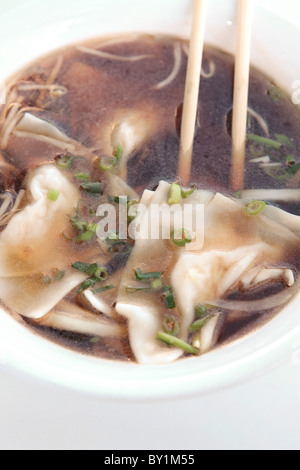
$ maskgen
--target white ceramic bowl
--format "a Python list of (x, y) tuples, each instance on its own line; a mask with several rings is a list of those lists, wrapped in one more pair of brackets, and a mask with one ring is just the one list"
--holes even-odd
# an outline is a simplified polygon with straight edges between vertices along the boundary
[[(276, 366), (280, 362), (291, 358), (293, 345), (300, 336), (299, 299), (295, 299), (282, 313), (257, 332), (223, 349), (209, 353), (205, 356), (182, 361), (166, 366), (140, 366), (133, 364), (120, 364), (83, 356), (51, 343), (25, 329), (4, 312), (0, 310), (0, 361), (6, 369), (103, 397), (133, 399), (151, 399), (184, 396), (209, 392), (240, 383)], [(61, 46), (92, 37), (127, 31), (160, 32), (189, 36), (193, 0), (63, 0), (26, 1), (14, 0), (17, 7), (5, 13), (5, 2), (0, 8), (0, 81), (35, 58)], [(262, 0), (256, 3), (253, 37), (252, 63), (271, 76), (292, 95), (294, 82), (300, 79), (300, 57), (298, 46), (300, 39), (300, 14), (298, 1), (289, 0), (284, 3), (287, 14), (279, 16), (262, 5), (271, 2)], [(206, 39), (210, 43), (231, 52), (235, 51), (236, 21), (236, 0), (210, 0)], [(273, 0), (272, 7), (279, 8), (280, 2)]]

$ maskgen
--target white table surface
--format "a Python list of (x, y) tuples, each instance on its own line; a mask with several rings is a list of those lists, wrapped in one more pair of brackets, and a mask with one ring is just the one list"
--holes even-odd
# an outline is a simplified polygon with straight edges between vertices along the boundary
[[(279, 449), (300, 449), (300, 355), (291, 347), (291, 360), (274, 371), (243, 385), (208, 396), (158, 403), (111, 402), (80, 394), (51, 385), (37, 382), (33, 380), (8, 374), (5, 365), (0, 365), (0, 449), (103, 449), (107, 450), (128, 449)], [(300, 16), (300, 0), (259, 0), (263, 4), (271, 6), (286, 16), (290, 5), (299, 9), (298, 20)], [(21, 4), (24, 0), (1, 0), (1, 12)]]
[(210, 396), (159, 403), (113, 402), (79, 394), (53, 386), (35, 383), (30, 380), (7, 375), (4, 365), (0, 369), (0, 449), (53, 449), (154, 450), (232, 449), (236, 450), (251, 449), (300, 449), (300, 365), (293, 364), (292, 360), (281, 368), (251, 382)]

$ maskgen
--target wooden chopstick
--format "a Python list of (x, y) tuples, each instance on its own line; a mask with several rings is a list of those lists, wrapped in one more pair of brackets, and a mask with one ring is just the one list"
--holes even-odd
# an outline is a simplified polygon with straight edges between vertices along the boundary
[(238, 27), (238, 35), (237, 39), (238, 43), (236, 57), (234, 87), (233, 118), (232, 129), (232, 147), (231, 176), (230, 185), (233, 192), (244, 189), (245, 169), (245, 154), (247, 134), (248, 105), (249, 91), (250, 58), (251, 48), (251, 41), (253, 17), (253, 0), (239, 0)]
[(190, 46), (185, 91), (182, 120), (180, 148), (179, 157), (178, 174), (184, 185), (188, 185), (190, 178), (195, 130), (197, 115), (200, 80), (202, 64), (207, 7), (209, 0), (195, 0), (194, 4), (192, 30), (190, 44)]

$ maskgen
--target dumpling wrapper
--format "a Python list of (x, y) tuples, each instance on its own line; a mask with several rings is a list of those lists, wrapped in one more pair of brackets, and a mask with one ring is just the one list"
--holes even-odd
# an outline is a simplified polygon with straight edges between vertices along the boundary
[[(26, 317), (38, 319), (42, 317), (47, 313), (71, 291), (86, 279), (87, 275), (71, 268), (72, 263), (85, 257), (86, 252), (80, 248), (76, 251), (70, 250), (70, 243), (61, 235), (69, 228), (69, 220), (67, 215), (72, 213), (80, 198), (80, 193), (55, 165), (46, 165), (38, 168), (32, 172), (27, 183), (26, 197), (28, 204), (18, 213), (11, 220), (0, 236), (0, 298), (7, 307)], [(59, 281), (54, 281), (47, 285), (43, 283), (43, 275), (57, 269), (66, 271), (64, 277)], [(47, 198), (50, 189), (59, 190), (59, 197), (55, 202)], [(101, 251), (99, 246), (99, 257), (101, 257)]]
[[(135, 246), (123, 274), (116, 310), (121, 315), (127, 318), (129, 323), (129, 334), (131, 347), (138, 362), (142, 364), (164, 364), (173, 362), (183, 354), (182, 350), (168, 348), (156, 339), (157, 333), (161, 329), (163, 317), (166, 312), (159, 292), (128, 294), (125, 287), (133, 285), (134, 272), (138, 268), (145, 272), (162, 272), (166, 273), (171, 270), (179, 254), (170, 240), (153, 240), (147, 237), (147, 232), (151, 230), (151, 224), (147, 224), (151, 204), (165, 204), (168, 198), (170, 187), (168, 183), (162, 181), (155, 192), (146, 191), (140, 203), (149, 208), (142, 217), (140, 225), (140, 238), (136, 240)], [(205, 191), (199, 191), (190, 199), (200, 204), (210, 199), (213, 195)], [(182, 317), (180, 338), (186, 341), (188, 337), (188, 332), (191, 321), (187, 318)], [(164, 218), (159, 226), (163, 229), (167, 222)], [(170, 310), (170, 314), (175, 312)]]
[[(195, 307), (199, 304), (214, 304), (214, 300), (222, 298), (242, 280), (244, 275), (250, 270), (257, 269), (257, 282), (265, 282), (274, 279), (274, 270), (270, 269), (268, 278), (265, 267), (278, 267), (284, 258), (286, 247), (299, 244), (300, 218), (288, 217), (284, 211), (266, 211), (264, 215), (250, 216), (246, 214), (245, 207), (241, 202), (218, 194), (214, 196), (210, 193), (197, 190), (193, 195), (181, 204), (204, 204), (205, 211), (204, 224), (204, 241), (190, 251), (190, 245), (180, 249), (174, 248), (171, 243), (165, 240), (137, 240), (124, 274), (116, 308), (119, 314), (125, 316), (129, 322), (129, 334), (132, 349), (138, 362), (145, 364), (163, 364), (171, 362), (179, 358), (184, 352), (177, 349), (168, 349), (156, 340), (157, 332), (161, 329), (163, 315), (167, 312), (156, 294), (127, 294), (125, 286), (131, 286), (135, 269), (139, 268), (144, 272), (163, 271), (170, 271), (170, 283), (173, 289), (176, 303), (181, 319), (181, 329), (180, 338), (187, 341), (189, 328), (194, 319)], [(146, 203), (149, 212), (151, 204), (167, 202), (170, 186), (162, 181), (154, 195), (147, 190), (141, 203)], [(203, 329), (201, 352), (206, 352), (214, 345), (215, 331), (218, 324), (217, 318), (213, 318)], [(146, 225), (148, 212), (141, 223), (141, 233)], [(290, 273), (285, 273), (290, 283)], [(286, 220), (287, 226), (282, 225)], [(150, 230), (147, 226), (145, 231)]]
[(83, 334), (92, 336), (103, 337), (110, 337), (110, 338), (126, 336), (126, 328), (100, 315), (91, 312), (81, 307), (66, 301), (62, 301), (43, 319), (42, 324), (51, 328)]

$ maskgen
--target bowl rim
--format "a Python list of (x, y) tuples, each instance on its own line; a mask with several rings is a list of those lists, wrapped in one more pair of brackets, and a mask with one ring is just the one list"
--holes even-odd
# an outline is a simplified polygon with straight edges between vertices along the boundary
[[(240, 384), (257, 376), (266, 373), (284, 361), (291, 360), (294, 346), (300, 337), (300, 327), (297, 317), (297, 311), (300, 301), (300, 296), (292, 301), (279, 315), (251, 335), (227, 346), (209, 353), (201, 358), (201, 365), (199, 358), (186, 359), (167, 366), (144, 366), (133, 364), (114, 363), (85, 356), (62, 347), (49, 341), (26, 329), (0, 309), (0, 359), (1, 369), (12, 371), (23, 377), (31, 377), (44, 382), (60, 385), (70, 389), (108, 399), (149, 400), (177, 398), (210, 393)], [(270, 13), (288, 24), (288, 19), (280, 17), (270, 10), (260, 6), (265, 14)], [(14, 346), (17, 341), (20, 345), (21, 355)], [(25, 3), (33, 4), (36, 0), (29, 0)], [(220, 364), (220, 351), (222, 351), (222, 364)], [(299, 23), (293, 27), (299, 28)]]

